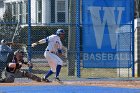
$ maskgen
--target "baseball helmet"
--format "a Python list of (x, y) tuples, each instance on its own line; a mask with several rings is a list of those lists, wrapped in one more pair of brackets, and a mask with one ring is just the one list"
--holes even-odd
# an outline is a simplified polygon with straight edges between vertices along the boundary
[(4, 39), (2, 39), (1, 42), (1, 44), (5, 44), (7, 41)]
[(15, 55), (19, 54), (17, 53), (22, 53), (23, 56), (24, 54), (25, 53), (21, 50), (19, 49), (15, 51), (14, 54)]
[(59, 29), (56, 31), (56, 35), (66, 34), (65, 33), (65, 31), (63, 29)]

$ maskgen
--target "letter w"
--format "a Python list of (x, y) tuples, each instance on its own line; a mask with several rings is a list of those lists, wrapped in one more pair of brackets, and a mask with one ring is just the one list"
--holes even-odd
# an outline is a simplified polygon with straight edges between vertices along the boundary
[[(103, 7), (103, 9), (100, 8), (102, 7), (94, 7), (92, 6), (87, 9), (90, 11), (91, 14), (91, 17), (93, 25), (94, 33), (95, 31), (95, 36), (97, 44), (98, 49), (100, 49), (102, 45), (103, 38), (105, 26), (107, 24), (108, 26), (109, 36), (111, 43), (112, 50), (113, 48), (114, 50), (117, 42), (117, 36), (116, 32), (118, 32), (121, 19), (122, 12), (124, 9), (124, 7), (117, 7), (118, 15), (117, 23), (115, 20), (115, 16), (114, 11), (115, 11), (115, 7)], [(100, 13), (102, 9), (103, 13), (104, 11), (104, 15), (102, 19), (101, 21), (101, 18)]]

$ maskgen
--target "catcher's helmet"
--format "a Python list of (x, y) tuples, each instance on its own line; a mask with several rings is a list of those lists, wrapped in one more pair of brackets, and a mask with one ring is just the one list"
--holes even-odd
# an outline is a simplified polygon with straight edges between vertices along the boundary
[(23, 56), (24, 54), (25, 53), (21, 50), (19, 49), (15, 51), (14, 54), (15, 55), (19, 54), (17, 53), (22, 53)]
[(56, 31), (56, 35), (66, 34), (65, 33), (65, 31), (63, 29), (59, 29)]
[(1, 42), (1, 44), (4, 44), (8, 42), (4, 39), (2, 39)]

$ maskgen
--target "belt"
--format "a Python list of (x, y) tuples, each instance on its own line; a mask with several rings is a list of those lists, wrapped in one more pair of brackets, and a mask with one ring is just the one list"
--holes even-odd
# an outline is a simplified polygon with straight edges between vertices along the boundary
[(56, 53), (48, 50), (47, 50), (47, 51), (51, 53)]

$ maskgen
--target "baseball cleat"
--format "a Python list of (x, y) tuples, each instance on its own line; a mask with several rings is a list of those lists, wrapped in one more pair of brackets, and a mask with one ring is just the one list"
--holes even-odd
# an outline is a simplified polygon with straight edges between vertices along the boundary
[(48, 82), (46, 83), (52, 82), (50, 80), (43, 78), (42, 79), (43, 82)]
[(57, 76), (54, 81), (59, 82), (57, 83), (62, 83), (62, 82)]

